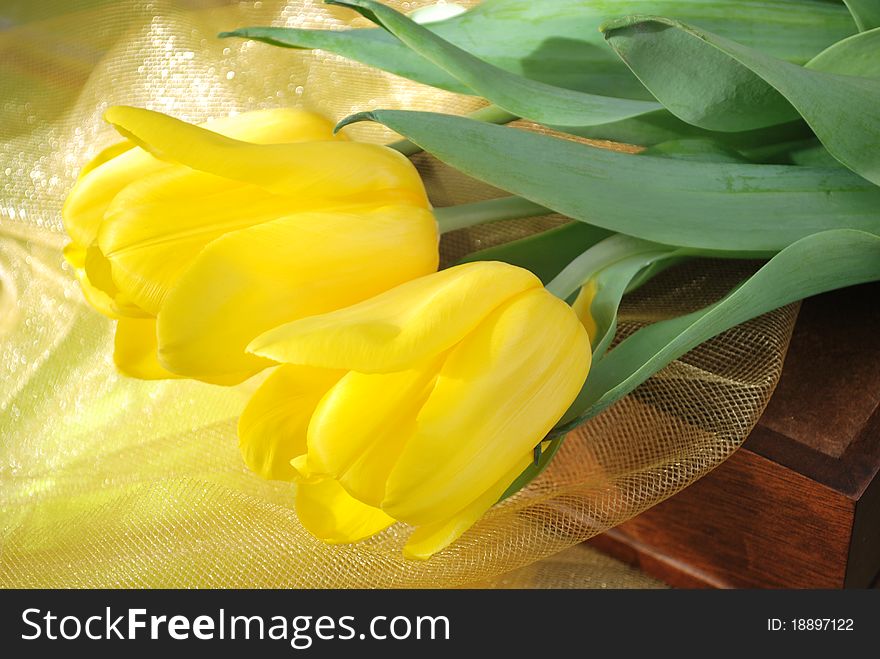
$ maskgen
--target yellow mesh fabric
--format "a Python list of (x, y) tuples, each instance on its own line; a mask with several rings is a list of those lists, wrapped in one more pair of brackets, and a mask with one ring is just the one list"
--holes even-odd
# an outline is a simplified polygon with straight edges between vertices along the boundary
[[(6, 3), (0, 10), (0, 487), (0, 585), (7, 587), (153, 586), (300, 587), (447, 587), (652, 586), (654, 581), (580, 547), (536, 565), (536, 561), (560, 552), (668, 497), (714, 467), (739, 445), (758, 417), (776, 383), (795, 316), (792, 306), (737, 328), (695, 350), (568, 438), (549, 471), (530, 487), (491, 511), (455, 545), (426, 562), (406, 562), (399, 553), (408, 530), (400, 525), (354, 546), (326, 546), (305, 533), (295, 517), (291, 485), (264, 481), (246, 471), (236, 446), (235, 421), (256, 381), (227, 389), (187, 381), (143, 382), (119, 377), (111, 362), (113, 324), (87, 307), (59, 253), (64, 241), (59, 210), (80, 166), (117, 137), (100, 119), (105, 107), (118, 103), (148, 107), (196, 122), (237, 111), (285, 105), (305, 107), (338, 119), (354, 111), (385, 107), (465, 113), (478, 107), (476, 99), (435, 91), (324, 53), (282, 50), (250, 42), (214, 39), (218, 31), (244, 25), (265, 24), (327, 28), (367, 24), (350, 13), (312, 0), (245, 2), (61, 1)], [(715, 299), (755, 265), (730, 262), (698, 262), (670, 271), (627, 299), (622, 314), (621, 336), (646, 323), (701, 306)], [(525, 235), (561, 220), (548, 218), (507, 222), (447, 236), (442, 247), (446, 263), (471, 250)], [(469, 201), (498, 194), (420, 155), (417, 160), (436, 204)], [(385, 129), (361, 123), (350, 130), (357, 140), (391, 140)], [(390, 2), (407, 11), (427, 2)]]
[(471, 588), (517, 589), (528, 588), (532, 589), (577, 588), (630, 588), (653, 589), (666, 588), (665, 584), (586, 545), (581, 544), (562, 551), (550, 557), (493, 578), (468, 584)]

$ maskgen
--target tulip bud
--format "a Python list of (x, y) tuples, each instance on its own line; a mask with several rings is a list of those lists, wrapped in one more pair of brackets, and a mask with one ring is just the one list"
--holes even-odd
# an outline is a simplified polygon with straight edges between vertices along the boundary
[(239, 438), (246, 463), (263, 477), (298, 481), (296, 507), (302, 524), (326, 542), (356, 542), (399, 520), (417, 527), (404, 549), (408, 557), (426, 558), (455, 540), (492, 506), (533, 459), (534, 451), (576, 397), (588, 375), (591, 353), (586, 330), (570, 307), (544, 289), (539, 279), (526, 270), (499, 262), (474, 262), (427, 275), (348, 308), (288, 323), (259, 336), (248, 348), (256, 354), (283, 363), (254, 394), (239, 422)]
[(118, 319), (115, 360), (123, 373), (149, 379), (181, 376), (227, 384), (240, 382), (273, 362), (244, 351), (248, 343), (262, 332), (291, 320), (343, 308), (435, 270), (438, 262), (438, 230), (418, 172), (404, 156), (383, 146), (350, 142), (332, 132), (333, 124), (312, 113), (286, 109), (246, 113), (197, 127), (152, 111), (114, 106), (104, 115), (129, 141), (104, 151), (86, 167), (69, 196), (63, 212), (66, 229), (73, 240), (64, 253), (80, 279), (86, 298), (102, 313)]

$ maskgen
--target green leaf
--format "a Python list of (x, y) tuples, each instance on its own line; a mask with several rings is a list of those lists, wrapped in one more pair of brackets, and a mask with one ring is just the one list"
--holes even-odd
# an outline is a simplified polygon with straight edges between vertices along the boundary
[(540, 123), (562, 126), (594, 125), (618, 121), (661, 109), (660, 105), (654, 102), (598, 95), (554, 86), (517, 75), (487, 62), (448, 42), (389, 7), (373, 0), (328, 0), (328, 3), (352, 8), (381, 25), (416, 53), (451, 74), (475, 93), (487, 99), (493, 104), (511, 113)]
[(880, 235), (844, 229), (814, 234), (795, 243), (780, 252), (756, 273), (719, 302), (697, 312), (669, 320), (658, 322), (641, 329), (623, 341), (593, 366), (581, 394), (563, 418), (555, 433), (562, 434), (611, 405), (668, 364), (703, 342), (736, 325), (797, 300), (827, 291), (880, 279)]
[(839, 162), (831, 156), (822, 144), (817, 141), (802, 145), (792, 150), (789, 154), (790, 163), (797, 165), (812, 167), (831, 167), (835, 166), (840, 167)]
[(880, 28), (874, 28), (840, 41), (820, 53), (806, 64), (807, 68), (830, 73), (834, 73), (872, 78), (880, 78)]
[[(802, 63), (827, 46), (855, 32), (854, 22), (844, 7), (819, 0), (781, 0), (760, 2), (741, 0), (710, 2), (703, 0), (557, 0), (538, 2), (531, 0), (486, 0), (464, 14), (429, 26), (438, 36), (486, 61), (517, 74), (557, 86), (604, 95), (649, 99), (643, 87), (605, 44), (598, 27), (608, 19), (625, 14), (656, 14), (678, 18), (787, 60)], [(469, 91), (463, 84), (440, 68), (418, 56), (384, 30), (360, 29), (339, 31), (268, 27), (248, 27), (223, 34), (294, 48), (320, 48), (423, 83), (459, 92)]]
[(872, 182), (880, 185), (880, 80), (809, 69), (773, 58), (719, 36), (670, 19), (655, 17), (630, 17), (608, 23), (604, 28), (607, 40), (651, 92), (673, 113), (689, 123), (715, 130), (747, 130), (780, 123), (800, 114), (831, 154), (843, 164)]
[(880, 26), (880, 4), (875, 0), (844, 0), (844, 2), (849, 9), (859, 30), (866, 31)]
[[(635, 280), (643, 273), (649, 273), (651, 277), (662, 271), (663, 267), (654, 267), (668, 262), (681, 260), (673, 250), (662, 254), (658, 252), (634, 255), (621, 260), (599, 271), (595, 277), (596, 293), (590, 305), (590, 313), (596, 325), (597, 330), (592, 345), (594, 360), (601, 360), (616, 334), (618, 310), (625, 293), (630, 291)], [(641, 279), (638, 283), (644, 283), (645, 279)]]
[(498, 500), (501, 501), (516, 493), (537, 477), (549, 464), (562, 444), (563, 437), (556, 437), (540, 444), (542, 447), (539, 459), (528, 466), (507, 489)]
[(743, 163), (749, 161), (742, 154), (717, 141), (703, 138), (672, 140), (660, 143), (643, 151), (638, 155), (646, 155), (694, 161), (735, 162)]
[(529, 269), (546, 284), (559, 274), (564, 267), (587, 249), (610, 235), (610, 231), (580, 222), (573, 222), (529, 237), (471, 253), (460, 262), (485, 261), (490, 260), (501, 261)]
[(880, 189), (845, 169), (689, 161), (620, 153), (518, 129), (485, 124), (458, 117), (432, 113), (382, 110), (355, 115), (343, 122), (373, 119), (400, 133), (446, 163), (471, 176), (577, 220), (658, 243), (708, 250), (769, 255), (810, 234), (836, 228), (856, 228), (880, 233)]
[[(299, 49), (322, 49), (427, 85), (458, 93), (471, 94), (471, 90), (452, 76), (423, 58), (416, 56), (397, 39), (382, 29), (318, 30), (253, 26), (220, 33), (219, 38), (236, 37), (255, 40), (271, 45)], [(430, 27), (439, 32), (445, 32), (441, 26), (456, 23), (457, 17)]]
[(679, 256), (681, 257), (670, 258), (658, 261), (652, 263), (633, 278), (625, 292), (627, 294), (636, 290), (662, 272), (676, 265), (691, 258), (687, 256)]
[(656, 265), (666, 261), (679, 259), (684, 250), (666, 246), (621, 234), (614, 234), (591, 246), (569, 262), (546, 286), (547, 290), (565, 301), (578, 291), (591, 297), (587, 311), (596, 329), (591, 334), (593, 360), (600, 358), (612, 340), (616, 326), (617, 310), (624, 294), (631, 289), (636, 280), (641, 284), (650, 276), (663, 270)]
[(684, 25), (668, 19), (634, 16), (611, 21), (602, 27), (608, 42), (642, 82), (663, 105), (676, 116), (691, 124), (708, 130), (727, 132), (751, 130), (774, 125), (797, 119), (798, 113), (777, 90), (746, 67)]
[(549, 291), (561, 299), (567, 299), (587, 282), (593, 280), (598, 272), (621, 261), (634, 256), (648, 259), (643, 266), (647, 266), (658, 255), (664, 255), (676, 249), (623, 234), (614, 234), (592, 246), (570, 261), (546, 287)]
[(781, 142), (801, 141), (813, 137), (813, 133), (805, 123), (801, 120), (750, 131), (719, 133), (688, 124), (664, 109), (622, 121), (596, 126), (572, 127), (551, 127), (570, 134), (593, 139), (599, 139), (646, 146), (650, 146), (669, 141), (691, 139), (710, 139), (723, 146), (739, 153), (751, 161), (763, 162), (763, 154), (768, 150), (775, 150), (775, 145)]
[[(734, 141), (722, 139), (733, 134), (727, 133), (710, 133), (711, 137), (700, 137), (676, 139), (655, 144), (640, 152), (640, 155), (648, 155), (696, 161), (752, 163), (800, 164), (805, 163), (793, 163), (793, 153), (818, 147), (827, 153), (815, 137), (787, 140), (780, 136), (778, 141), (772, 141), (760, 146), (750, 147), (744, 143), (738, 144)], [(826, 160), (816, 166), (836, 168), (843, 166), (828, 154)]]

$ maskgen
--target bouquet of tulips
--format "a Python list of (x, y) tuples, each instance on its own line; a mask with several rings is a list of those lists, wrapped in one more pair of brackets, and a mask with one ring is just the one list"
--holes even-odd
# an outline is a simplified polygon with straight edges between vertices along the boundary
[[(153, 111), (116, 105), (104, 115), (125, 139), (88, 163), (68, 198), (63, 215), (71, 241), (64, 252), (92, 306), (117, 321), (114, 359), (121, 373), (144, 379), (188, 378), (233, 386), (271, 368), (239, 419), (239, 440), (246, 465), (262, 477), (295, 482), (299, 521), (315, 536), (330, 543), (358, 542), (400, 520), (414, 527), (404, 553), (422, 560), (450, 545), (495, 503), (521, 489), (546, 467), (568, 432), (629, 393), (659, 370), (699, 344), (748, 319), (819, 292), (880, 278), (880, 10), (870, 0), (629, 0), (487, 1), (466, 12), (450, 2), (408, 17), (374, 0), (336, 0), (379, 26), (341, 31), (248, 26), (225, 34), (291, 48), (322, 48), (430, 86), (485, 98), (486, 107), (467, 117), (379, 108), (334, 122), (303, 110), (277, 109), (246, 113), (195, 126)], [(767, 260), (759, 270), (709, 307), (647, 326), (614, 342), (621, 298), (672, 265), (700, 256)], [(553, 213), (571, 218), (566, 225), (469, 255), (463, 262), (438, 271), (440, 234), (486, 222)], [(434, 209), (409, 155), (422, 151), (512, 196)], [(387, 147), (350, 141), (342, 128), (359, 121), (377, 121), (406, 138)], [(582, 138), (638, 145), (629, 152), (605, 149)]]

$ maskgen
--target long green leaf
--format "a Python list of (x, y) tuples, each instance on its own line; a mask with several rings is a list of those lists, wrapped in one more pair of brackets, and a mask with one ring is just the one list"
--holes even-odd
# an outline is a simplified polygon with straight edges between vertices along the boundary
[[(855, 32), (854, 22), (844, 7), (820, 0), (729, 0), (723, 1), (687, 0), (487, 0), (462, 15), (429, 25), (429, 29), (444, 39), (486, 61), (517, 74), (557, 86), (604, 95), (649, 99), (643, 87), (605, 44), (597, 27), (608, 19), (627, 14), (655, 14), (678, 18), (792, 62), (803, 63), (827, 46)], [(269, 27), (248, 27), (223, 34), (294, 48), (320, 48), (417, 81), (458, 92), (470, 92), (461, 82), (430, 62), (413, 54), (407, 47), (382, 29), (357, 29), (340, 31)]]
[(568, 263), (561, 271), (546, 287), (552, 293), (561, 299), (567, 299), (586, 283), (594, 278), (598, 272), (619, 262), (634, 256), (663, 255), (675, 250), (676, 248), (662, 245), (623, 234), (615, 234), (590, 247)]
[(699, 138), (693, 139), (672, 140), (660, 143), (642, 151), (640, 155), (648, 155), (694, 161), (733, 162), (741, 163), (749, 161), (738, 152), (729, 148), (723, 144), (710, 139)]
[[(825, 72), (873, 78), (880, 78), (880, 27), (851, 36), (840, 41), (820, 53), (806, 64), (807, 68)], [(880, 0), (876, 3), (880, 9)]]
[[(781, 139), (758, 147), (749, 148), (746, 144), (738, 144), (740, 151), (733, 147), (735, 143), (721, 138), (732, 135), (729, 133), (712, 133), (708, 136), (691, 137), (669, 140), (651, 146), (640, 152), (641, 155), (649, 155), (704, 162), (737, 162), (741, 163), (758, 162), (774, 162), (780, 164), (790, 164), (791, 153), (796, 150), (815, 146), (819, 142), (813, 138), (804, 138), (788, 140)], [(840, 167), (839, 163), (829, 156), (831, 167)]]
[(737, 252), (773, 253), (812, 233), (838, 228), (857, 228), (880, 233), (880, 189), (845, 169), (686, 161), (652, 156), (624, 154), (518, 129), (489, 125), (458, 117), (432, 113), (382, 110), (351, 116), (346, 122), (371, 119), (382, 123), (464, 173), (556, 211), (571, 218), (655, 242), (698, 249)]
[(695, 139), (710, 139), (741, 154), (751, 161), (764, 162), (763, 153), (778, 143), (800, 141), (813, 137), (813, 133), (802, 120), (755, 130), (739, 132), (714, 132), (687, 123), (676, 117), (664, 109), (622, 121), (596, 126), (572, 127), (557, 127), (560, 131), (583, 137), (649, 146), (674, 140)]
[(594, 362), (602, 359), (613, 339), (617, 328), (618, 311), (624, 295), (631, 289), (631, 285), (638, 276), (649, 268), (652, 275), (659, 274), (663, 268), (653, 267), (672, 260), (680, 261), (675, 252), (670, 251), (665, 253), (654, 253), (634, 255), (609, 266), (596, 274), (595, 279), (596, 293), (590, 305), (590, 313), (596, 326), (596, 333), (592, 344)]
[[(472, 94), (471, 90), (455, 78), (423, 58), (417, 56), (391, 34), (381, 29), (324, 30), (252, 26), (220, 33), (219, 38), (237, 37), (254, 40), (275, 46), (300, 49), (322, 49), (430, 86), (465, 94)], [(460, 20), (456, 17), (431, 26), (430, 29), (442, 34), (450, 31), (446, 28), (453, 26)]]
[(880, 3), (876, 0), (844, 0), (852, 15), (859, 30), (866, 31), (880, 26)]
[[(618, 234), (589, 248), (568, 263), (552, 281), (546, 284), (547, 289), (566, 300), (574, 288), (590, 284), (594, 291), (589, 310), (596, 332), (591, 336), (594, 362), (602, 358), (614, 337), (617, 325), (617, 314), (624, 295), (638, 287), (670, 266), (685, 259), (688, 251), (647, 242)], [(743, 162), (743, 158), (714, 143), (704, 140), (678, 140), (662, 143), (645, 151), (640, 155), (656, 155), (662, 157), (709, 162)]]
[(827, 149), (817, 141), (812, 143), (808, 142), (792, 149), (788, 155), (790, 164), (812, 167), (840, 167), (839, 162), (828, 153)]
[(719, 36), (670, 19), (657, 17), (629, 17), (608, 23), (604, 28), (607, 40), (645, 85), (672, 113), (693, 124), (715, 130), (747, 130), (780, 123), (800, 114), (831, 154), (850, 169), (876, 184), (880, 184), (880, 80), (826, 72), (794, 65), (768, 56)]
[(662, 109), (657, 102), (605, 96), (558, 87), (523, 77), (484, 61), (447, 41), (393, 9), (374, 0), (327, 0), (332, 4), (349, 7), (378, 23), (416, 53), (448, 72), (474, 92), (506, 111), (540, 123), (562, 126), (596, 125), (619, 121)]
[(564, 433), (611, 405), (668, 364), (703, 342), (738, 324), (794, 301), (826, 291), (880, 279), (880, 235), (850, 230), (835, 230), (809, 236), (784, 249), (744, 283), (720, 301), (702, 310), (681, 317), (652, 324), (638, 331), (620, 343), (592, 368), (581, 394), (563, 418), (556, 432)]

